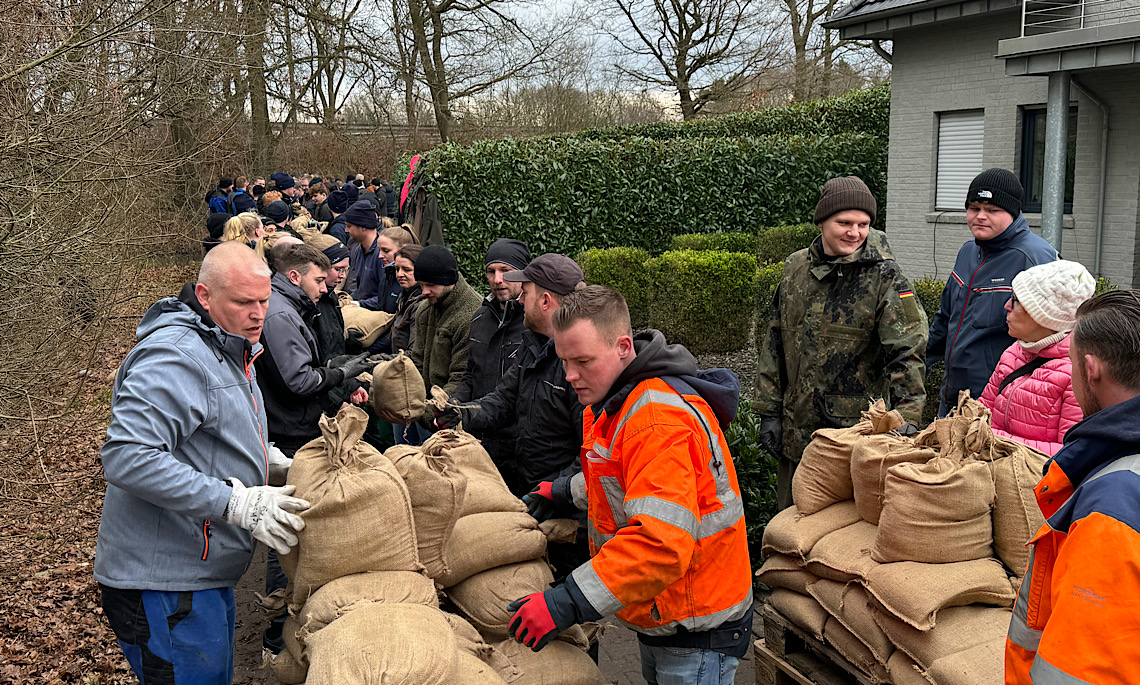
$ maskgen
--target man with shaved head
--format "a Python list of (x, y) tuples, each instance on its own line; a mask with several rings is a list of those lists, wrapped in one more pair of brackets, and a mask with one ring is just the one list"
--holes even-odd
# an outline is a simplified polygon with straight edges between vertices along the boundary
[(138, 343), (121, 364), (114, 383), (111, 421), (101, 454), (107, 485), (93, 571), (101, 590), (103, 610), (139, 682), (227, 685), (233, 681), (234, 587), (252, 559), (255, 538), (284, 554), (292, 549), (305, 522), (298, 516), (310, 503), (292, 496), (293, 486), (269, 487), (269, 475), (288, 462), (268, 442), (263, 398), (256, 382), (253, 362), (261, 352), (260, 337), (271, 290), (269, 268), (244, 244), (228, 241), (206, 254), (196, 283), (186, 283), (179, 296), (160, 300), (147, 311), (137, 330)]

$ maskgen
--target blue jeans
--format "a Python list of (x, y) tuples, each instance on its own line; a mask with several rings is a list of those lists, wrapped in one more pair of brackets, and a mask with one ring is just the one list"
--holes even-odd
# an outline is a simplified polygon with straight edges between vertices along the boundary
[(102, 606), (127, 660), (142, 685), (230, 685), (233, 679), (235, 613), (234, 590), (229, 588), (182, 592), (141, 590), (122, 590), (100, 585)]
[(418, 446), (433, 434), (414, 422), (406, 425), (391, 423), (393, 430), (394, 444), (398, 445), (403, 444), (408, 444)]
[(735, 657), (706, 649), (660, 646), (648, 646), (638, 641), (643, 675), (649, 685), (733, 685), (739, 660)]

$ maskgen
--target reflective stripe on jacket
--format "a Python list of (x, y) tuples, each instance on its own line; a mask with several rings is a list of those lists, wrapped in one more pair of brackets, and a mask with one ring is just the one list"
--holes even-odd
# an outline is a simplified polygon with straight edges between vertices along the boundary
[(573, 572), (574, 580), (592, 606), (602, 615), (615, 615), (627, 625), (645, 635), (669, 635), (682, 626), (691, 631), (706, 631), (743, 616), (752, 605), (753, 597), (742, 499), (728, 447), (712, 408), (698, 394), (682, 394), (658, 377), (639, 382), (613, 417), (587, 406), (583, 419), (585, 440), (582, 461), (589, 512), (588, 530), (592, 560)]
[[(1034, 550), (1015, 605), (1006, 644), (1006, 683), (1012, 685), (1140, 683), (1137, 666), (1140, 662), (1140, 454), (1136, 454), (1134, 418), (1140, 397), (1097, 412), (1071, 430), (1065, 447), (1058, 453), (1035, 490), (1038, 503), (1048, 520), (1031, 540)], [(1128, 441), (1113, 439), (1113, 431)]]

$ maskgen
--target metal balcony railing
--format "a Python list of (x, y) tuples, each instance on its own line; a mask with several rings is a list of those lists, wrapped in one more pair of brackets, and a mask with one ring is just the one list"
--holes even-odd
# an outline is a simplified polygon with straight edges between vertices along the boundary
[(1133, 21), (1140, 21), (1140, 0), (1025, 0), (1023, 4), (1022, 37), (1079, 29), (1099, 27)]

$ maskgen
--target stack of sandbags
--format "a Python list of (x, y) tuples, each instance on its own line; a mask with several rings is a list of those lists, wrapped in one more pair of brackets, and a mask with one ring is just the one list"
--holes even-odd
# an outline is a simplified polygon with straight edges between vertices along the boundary
[(339, 293), (339, 300), (346, 338), (357, 341), (364, 348), (368, 348), (378, 340), (390, 328), (395, 315), (387, 312), (370, 310), (362, 306), (346, 293)]
[(859, 424), (851, 428), (816, 431), (793, 480), (793, 506), (774, 517), (765, 530), (762, 553), (766, 561), (756, 576), (774, 589), (770, 604), (791, 622), (828, 643), (875, 682), (932, 683), (939, 685), (1001, 683), (1000, 655), (1015, 593), (1002, 561), (1012, 568), (1037, 519), (1032, 487), (1041, 474), (1034, 451), (992, 435), (988, 410), (965, 396), (948, 419), (937, 421), (913, 439), (897, 433), (903, 418), (874, 401)]
[[(487, 643), (506, 655), (516, 668), (515, 685), (595, 685), (603, 682), (601, 672), (586, 653), (590, 643), (581, 628), (575, 627), (535, 654), (509, 637), (508, 624), (511, 614), (507, 607), (515, 599), (548, 589), (554, 580), (545, 558), (547, 535), (527, 512), (525, 504), (510, 492), (490, 457), (476, 438), (462, 431), (444, 430), (436, 433), (422, 445), (423, 459), (444, 459), (466, 479), (466, 487), (453, 530), (442, 551), (443, 571), (434, 577), (458, 612)], [(552, 535), (558, 533), (554, 527), (548, 527)]]
[(375, 412), (382, 420), (404, 425), (417, 421), (423, 416), (426, 406), (426, 395), (425, 386), (421, 375), (410, 358), (401, 351), (393, 359), (377, 363), (372, 371), (370, 401)]

